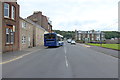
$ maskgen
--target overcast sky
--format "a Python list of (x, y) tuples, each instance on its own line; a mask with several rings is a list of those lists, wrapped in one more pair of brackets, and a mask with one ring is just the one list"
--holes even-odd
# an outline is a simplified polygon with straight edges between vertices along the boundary
[(89, 30), (93, 29), (96, 30), (109, 31), (107, 30), (113, 31), (117, 31), (118, 29), (118, 1), (120, 0), (18, 0), (18, 4), (20, 5), (20, 16), (24, 18), (28, 17), (26, 16), (32, 15), (34, 11), (41, 11), (43, 14), (44, 15), (48, 16), (52, 22), (53, 28), (53, 29), (60, 30), (69, 30), (71, 31), (76, 29), (79, 30)]

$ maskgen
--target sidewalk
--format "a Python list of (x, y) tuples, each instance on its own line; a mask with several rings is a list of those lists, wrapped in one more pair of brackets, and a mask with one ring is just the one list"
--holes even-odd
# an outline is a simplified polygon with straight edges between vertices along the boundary
[[(119, 51), (111, 49), (101, 47), (97, 46), (88, 45), (86, 46), (91, 46), (87, 48), (89, 48), (102, 53), (115, 57), (120, 59), (119, 55)], [(84, 45), (86, 45), (85, 43)]]
[(37, 50), (44, 49), (46, 47), (42, 46), (37, 46), (39, 47), (35, 47), (26, 49), (20, 51), (16, 51), (10, 52), (2, 53), (2, 62), (4, 62), (18, 57), (29, 53), (32, 52), (36, 51)]

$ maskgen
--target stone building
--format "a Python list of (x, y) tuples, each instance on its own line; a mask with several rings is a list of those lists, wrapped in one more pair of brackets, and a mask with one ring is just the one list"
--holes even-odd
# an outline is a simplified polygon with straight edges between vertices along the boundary
[(28, 48), (30, 48), (43, 45), (44, 43), (44, 33), (47, 31), (39, 25), (35, 23), (29, 19), (26, 19), (20, 18), (20, 50)]
[(46, 30), (49, 32), (50, 30), (49, 31), (50, 27), (49, 29), (50, 26), (48, 26), (48, 20), (46, 16), (42, 15), (42, 25), (41, 26)]
[(19, 33), (19, 4), (18, 6), (17, 2), (0, 2), (0, 20), (1, 18), (0, 23), (0, 52), (5, 52), (18, 50), (19, 48), (19, 37), (18, 39)]
[[(52, 32), (52, 26), (50, 26), (51, 24), (49, 22), (48, 18), (46, 16), (42, 15), (42, 12), (38, 11), (36, 12), (34, 12), (33, 15), (27, 17), (27, 19), (29, 19), (43, 28), (47, 31), (50, 32)], [(49, 26), (49, 24), (50, 24), (50, 25)]]
[(75, 36), (76, 40), (81, 40), (90, 42), (88, 41), (96, 41), (105, 40), (105, 37), (103, 32), (101, 31), (89, 30), (91, 31), (82, 31), (78, 30), (80, 31), (75, 31)]
[(26, 19), (27, 21), (31, 23), (34, 27), (33, 28), (33, 47), (40, 46), (44, 44), (44, 34), (46, 31), (44, 28), (30, 20), (31, 19)]
[(28, 21), (20, 17), (19, 21), (20, 23), (20, 39), (19, 37), (20, 41), (20, 50), (28, 48), (32, 48), (33, 46), (33, 31), (34, 25)]

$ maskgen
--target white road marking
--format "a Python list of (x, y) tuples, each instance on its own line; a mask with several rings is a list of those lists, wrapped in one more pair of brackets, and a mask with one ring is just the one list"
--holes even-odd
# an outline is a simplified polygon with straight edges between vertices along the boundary
[(66, 66), (68, 69), (68, 61), (66, 56), (65, 55)]
[(65, 54), (66, 56), (67, 50), (66, 52), (66, 47), (64, 47)]
[(65, 46), (65, 42), (64, 44), (64, 48), (65, 56), (66, 67), (68, 68), (68, 60), (66, 55), (67, 51)]

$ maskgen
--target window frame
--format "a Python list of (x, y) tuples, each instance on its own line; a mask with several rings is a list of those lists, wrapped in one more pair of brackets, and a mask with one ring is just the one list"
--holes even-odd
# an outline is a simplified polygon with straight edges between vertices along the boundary
[(22, 44), (26, 44), (26, 39), (27, 37), (26, 36), (22, 36)]
[(27, 27), (27, 23), (23, 21), (22, 24), (22, 28), (26, 28)]
[(15, 11), (15, 6), (12, 5), (11, 8), (11, 19), (15, 20), (15, 13), (16, 9)]
[[(8, 3), (4, 3), (4, 17), (6, 18), (10, 18), (10, 4)], [(7, 12), (8, 16), (5, 15), (5, 14), (5, 9), (7, 9), (8, 13)], [(9, 5), (8, 6), (8, 8), (5, 8), (5, 4)]]
[[(10, 44), (9, 40), (10, 41), (8, 38), (10, 37), (9, 29), (11, 28), (7, 28), (5, 29), (6, 31), (6, 44)], [(7, 35), (8, 35), (8, 36), (7, 37)]]
[[(13, 31), (13, 27), (11, 26), (7, 26), (5, 29), (6, 34), (5, 32), (6, 36), (6, 40), (5, 44), (8, 45), (13, 45), (15, 42), (14, 43), (15, 39), (15, 35)], [(8, 32), (7, 30), (8, 28)], [(8, 38), (8, 42), (7, 40)], [(7, 37), (7, 35), (8, 35), (8, 36)]]

